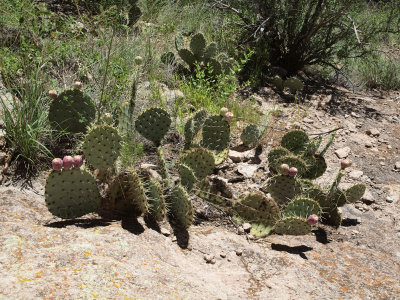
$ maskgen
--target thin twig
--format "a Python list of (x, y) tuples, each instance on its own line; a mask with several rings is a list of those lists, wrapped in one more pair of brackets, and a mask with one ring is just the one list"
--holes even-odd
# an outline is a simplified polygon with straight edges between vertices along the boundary
[(337, 128), (326, 132), (318, 133), (309, 134), (309, 135), (314, 136), (318, 136), (327, 134), (338, 131), (338, 130), (343, 129), (343, 127), (339, 127)]

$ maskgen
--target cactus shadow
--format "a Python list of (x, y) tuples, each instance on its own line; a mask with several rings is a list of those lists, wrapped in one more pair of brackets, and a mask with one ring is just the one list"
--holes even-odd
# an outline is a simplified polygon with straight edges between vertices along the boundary
[(65, 228), (68, 226), (74, 226), (84, 228), (86, 228), (103, 227), (111, 225), (111, 220), (103, 219), (68, 219), (70, 220), (65, 220), (53, 222), (48, 224), (44, 225), (45, 227), (58, 228)]
[(140, 223), (136, 217), (131, 216), (129, 217), (122, 217), (121, 220), (121, 227), (131, 233), (138, 235), (142, 234), (145, 230), (145, 228)]
[(315, 233), (316, 241), (323, 244), (327, 244), (331, 241), (328, 238), (327, 232), (322, 228), (318, 228), (317, 230), (313, 230), (314, 235)]
[(161, 233), (161, 229), (159, 225), (156, 220), (155, 220), (149, 216), (145, 216), (144, 219), (146, 226), (151, 229), (159, 233)]
[(357, 220), (359, 219), (349, 218), (344, 218), (342, 221), (341, 225), (345, 227), (355, 226), (359, 224), (361, 223)]
[(189, 232), (185, 229), (178, 225), (173, 223), (174, 222), (170, 222), (170, 224), (173, 230), (174, 236), (176, 237), (178, 246), (183, 249), (187, 249), (187, 248), (189, 244), (189, 238), (190, 240)]
[(303, 245), (299, 246), (293, 246), (295, 247), (285, 245), (272, 243), (271, 245), (271, 249), (276, 251), (280, 251), (287, 252), (287, 253), (299, 255), (302, 258), (308, 260), (308, 258), (305, 254), (304, 252), (307, 252), (313, 250), (313, 249), (314, 248)]

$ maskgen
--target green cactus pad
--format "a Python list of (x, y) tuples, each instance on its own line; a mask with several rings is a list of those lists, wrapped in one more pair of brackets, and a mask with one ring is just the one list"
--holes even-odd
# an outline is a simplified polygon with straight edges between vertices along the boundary
[(133, 26), (140, 18), (142, 14), (141, 9), (136, 5), (132, 5), (128, 13), (129, 22), (128, 24), (129, 26)]
[(176, 36), (175, 37), (175, 47), (177, 51), (181, 50), (183, 46), (184, 42), (184, 40), (182, 32), (178, 32)]
[(95, 105), (89, 96), (77, 89), (71, 89), (63, 92), (53, 101), (51, 102), (48, 115), (50, 123), (55, 130), (64, 130), (73, 133), (81, 133), (86, 132), (88, 127), (95, 117), (96, 111)]
[(96, 212), (100, 206), (101, 202), (101, 198), (94, 177), (86, 171), (81, 169), (69, 169), (71, 170), (56, 171), (52, 171), (47, 178), (45, 188), (45, 199), (46, 205), (51, 213), (56, 216), (65, 219), (77, 218), (89, 213)]
[(86, 136), (82, 148), (85, 157), (90, 165), (92, 165), (95, 169), (106, 170), (109, 168), (112, 168), (120, 153), (121, 145), (121, 138), (116, 129), (110, 126), (95, 126)]
[(282, 216), (285, 217), (295, 216), (307, 219), (310, 215), (314, 214), (320, 217), (321, 215), (321, 208), (317, 201), (314, 200), (309, 198), (300, 197), (293, 200), (289, 203), (288, 204), (282, 212)]
[(306, 219), (297, 217), (287, 217), (278, 221), (275, 225), (273, 229), (274, 232), (278, 234), (289, 235), (305, 235), (311, 232), (312, 231), (312, 227), (308, 224)]
[(347, 203), (353, 203), (359, 201), (363, 196), (366, 190), (366, 186), (363, 184), (357, 184), (347, 189), (345, 192)]
[(286, 164), (290, 166), (290, 167), (294, 167), (297, 168), (298, 171), (297, 176), (298, 176), (302, 177), (305, 173), (307, 170), (306, 163), (300, 158), (296, 156), (289, 155), (287, 156), (283, 156), (279, 158), (276, 162), (277, 166), (279, 166), (283, 164)]
[(193, 54), (190, 50), (186, 49), (182, 48), (184, 49), (180, 49), (178, 52), (179, 55), (184, 62), (188, 64), (190, 69), (194, 69), (195, 64), (196, 60), (195, 56)]
[(305, 132), (300, 130), (295, 130), (287, 133), (282, 137), (281, 143), (282, 147), (283, 147), (296, 154), (298, 154), (305, 150), (306, 146), (309, 141), (309, 138)]
[(330, 206), (329, 205), (327, 202), (327, 195), (325, 191), (324, 191), (320, 188), (316, 186), (304, 190), (306, 191), (304, 193), (303, 191), (303, 196), (316, 200), (319, 204), (322, 209), (323, 209)]
[(259, 127), (253, 124), (248, 124), (244, 129), (240, 137), (244, 145), (246, 146), (257, 143), (259, 139), (260, 135), (260, 132)]
[(212, 71), (212, 75), (217, 76), (221, 74), (222, 74), (223, 68), (221, 63), (217, 60), (213, 58), (210, 58), (207, 63)]
[(307, 170), (303, 176), (304, 178), (315, 179), (323, 175), (327, 169), (327, 165), (325, 160), (323, 156), (318, 155), (314, 155), (312, 160), (308, 161), (312, 163), (311, 164), (307, 164)]
[(271, 226), (267, 226), (263, 224), (259, 223), (252, 223), (251, 226), (250, 234), (254, 236), (259, 238), (263, 238), (267, 236), (271, 233), (272, 228)]
[(332, 209), (324, 213), (322, 217), (323, 222), (328, 225), (336, 227), (336, 228), (340, 226), (342, 222), (342, 216), (338, 209), (336, 208), (332, 208)]
[(197, 60), (200, 60), (204, 55), (206, 47), (206, 41), (203, 34), (201, 33), (197, 33), (197, 34), (193, 36), (190, 42), (190, 49), (193, 54)]
[(192, 169), (189, 167), (183, 164), (179, 164), (178, 167), (178, 171), (180, 175), (181, 179), (181, 183), (183, 187), (184, 186), (188, 192), (190, 192), (195, 184), (196, 184), (197, 180)]
[(133, 133), (135, 128), (134, 125), (134, 114), (133, 116), (134, 110), (134, 106), (128, 101), (126, 102), (125, 102), (121, 105), (121, 109), (119, 117), (118, 130), (122, 136), (131, 136)]
[(146, 189), (146, 193), (149, 206), (148, 210), (148, 214), (156, 221), (161, 223), (164, 219), (166, 215), (166, 206), (164, 197), (162, 193), (162, 189), (161, 185), (157, 180), (151, 179), (145, 184)]
[(137, 214), (140, 215), (146, 214), (148, 210), (148, 203), (144, 185), (141, 179), (137, 173), (133, 168), (132, 168), (120, 173), (121, 180), (123, 188), (124, 197), (130, 201), (134, 207)]
[(264, 194), (260, 193), (253, 193), (242, 197), (233, 207), (236, 219), (241, 223), (247, 222), (252, 223), (265, 225), (264, 230), (271, 229), (280, 217), (280, 211), (278, 206), (276, 202), (271, 198), (267, 198)]
[(197, 148), (186, 151), (181, 157), (180, 161), (187, 166), (192, 169), (197, 179), (201, 180), (208, 176), (212, 174), (213, 170), (215, 167), (215, 160), (212, 152), (204, 148)]
[(263, 188), (266, 192), (271, 194), (272, 198), (276, 201), (278, 205), (284, 205), (289, 202), (297, 196), (301, 194), (302, 190), (301, 183), (294, 177), (289, 176), (285, 175), (277, 175), (268, 179), (268, 180)]
[[(299, 181), (301, 184), (303, 191), (305, 192), (315, 187), (314, 183), (311, 180), (307, 179), (299, 179)], [(312, 198), (311, 196), (310, 198)]]
[(215, 161), (215, 165), (219, 165), (223, 163), (228, 157), (229, 153), (229, 149), (225, 149), (221, 151), (213, 151), (213, 153)]
[(206, 62), (212, 58), (214, 58), (217, 54), (217, 45), (214, 41), (207, 46), (207, 47), (204, 54), (204, 59)]
[(110, 205), (107, 210), (108, 215), (110, 212), (111, 214), (115, 213), (120, 216), (127, 215), (134, 213), (135, 209), (131, 201), (127, 198), (125, 194), (125, 190), (127, 186), (127, 179), (123, 173), (119, 173), (110, 184), (107, 191), (108, 199)]
[(202, 145), (208, 149), (211, 150), (221, 151), (228, 148), (230, 140), (230, 127), (227, 121), (226, 121), (220, 116), (209, 116), (204, 123), (203, 127), (202, 136), (203, 137), (202, 141)]
[(170, 177), (169, 174), (167, 164), (166, 162), (163, 148), (160, 145), (157, 149), (157, 153), (160, 167), (160, 171), (162, 178), (167, 180), (168, 182)]
[(171, 119), (169, 114), (166, 110), (157, 107), (153, 107), (146, 110), (139, 115), (135, 123), (136, 130), (143, 136), (147, 139), (153, 142), (154, 144), (159, 145), (161, 141), (164, 137), (168, 131), (171, 124)]
[(295, 77), (291, 77), (291, 78), (286, 79), (283, 84), (284, 84), (284, 87), (286, 87), (290, 89), (292, 91), (296, 91), (301, 90), (305, 87), (304, 86), (303, 82), (299, 79)]
[(176, 59), (174, 53), (172, 52), (166, 52), (161, 55), (161, 62), (167, 65), (174, 65), (176, 63)]
[(186, 229), (190, 227), (194, 219), (192, 202), (191, 201), (188, 194), (183, 186), (179, 185), (174, 187), (168, 201), (170, 205), (170, 211), (177, 222), (180, 226)]
[(330, 207), (340, 207), (344, 206), (347, 202), (347, 198), (346, 196), (341, 190), (337, 189), (328, 193), (327, 197)]
[(290, 151), (285, 148), (279, 147), (271, 150), (268, 155), (268, 160), (270, 168), (271, 169), (272, 169), (275, 171), (279, 171), (279, 165), (277, 164), (277, 160), (281, 157), (290, 155)]
[(202, 110), (198, 112), (191, 118), (186, 122), (184, 130), (185, 140), (185, 147), (188, 148), (191, 144), (194, 138), (195, 137), (202, 127), (204, 123), (207, 118), (208, 113), (206, 110)]
[(277, 76), (273, 77), (272, 81), (271, 81), (274, 86), (280, 91), (283, 91), (284, 87), (283, 80), (280, 76), (276, 75)]

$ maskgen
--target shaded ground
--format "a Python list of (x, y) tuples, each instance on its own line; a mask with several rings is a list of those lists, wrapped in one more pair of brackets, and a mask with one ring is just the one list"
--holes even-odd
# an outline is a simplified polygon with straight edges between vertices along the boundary
[[(319, 182), (327, 185), (337, 170), (339, 160), (333, 152), (348, 145), (351, 149), (349, 156), (355, 162), (345, 179), (344, 185), (354, 182), (366, 182), (369, 191), (363, 201), (343, 208), (344, 221), (339, 231), (322, 226), (309, 235), (301, 237), (279, 236), (274, 235), (265, 239), (253, 240), (245, 235), (238, 235), (234, 226), (215, 226), (224, 222), (200, 221), (190, 228), (188, 247), (179, 247), (186, 242), (183, 233), (167, 236), (147, 227), (144, 221), (124, 220), (120, 222), (108, 222), (91, 215), (76, 221), (62, 221), (52, 216), (44, 205), (42, 181), (35, 182), (33, 188), (23, 191), (11, 185), (0, 187), (0, 298), (9, 299), (59, 298), (116, 299), (272, 299), (384, 299), (400, 297), (400, 198), (400, 173), (394, 169), (395, 162), (400, 161), (400, 123), (400, 95), (393, 93), (382, 97), (378, 95), (359, 95), (344, 91), (322, 93), (312, 97), (305, 106), (283, 104), (275, 93), (266, 88), (255, 96), (260, 102), (262, 109), (279, 108), (282, 112), (273, 122), (275, 130), (267, 134), (260, 160), (250, 160), (241, 164), (259, 166), (254, 175), (247, 177), (237, 172), (238, 164), (230, 162), (216, 174), (222, 177), (234, 174), (241, 180), (226, 185), (232, 190), (232, 199), (236, 198), (245, 190), (258, 190), (268, 171), (265, 157), (273, 143), (272, 139), (293, 125), (303, 127), (310, 133), (324, 132), (339, 127), (343, 127), (328, 155), (328, 172)], [(206, 263), (204, 255), (215, 256), (216, 264)], [(376, 128), (380, 135), (373, 137), (365, 132)], [(197, 211), (206, 209), (197, 203)], [(171, 230), (166, 222), (162, 227)]]

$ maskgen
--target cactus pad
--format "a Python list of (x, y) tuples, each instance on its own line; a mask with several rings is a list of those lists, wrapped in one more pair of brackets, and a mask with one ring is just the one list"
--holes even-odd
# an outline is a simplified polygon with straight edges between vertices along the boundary
[(225, 149), (229, 146), (230, 138), (230, 127), (227, 121), (226, 121), (220, 116), (211, 116), (205, 120), (202, 133), (203, 138), (202, 143), (203, 146), (210, 150), (214, 150), (221, 151)]
[(221, 151), (213, 151), (213, 153), (215, 161), (215, 165), (219, 165), (223, 163), (228, 157), (229, 153), (229, 149), (225, 149)]
[(263, 188), (266, 192), (270, 193), (272, 197), (277, 203), (279, 205), (284, 205), (289, 202), (297, 196), (301, 194), (302, 190), (301, 183), (294, 177), (289, 176), (285, 175), (277, 175), (268, 179), (267, 183)]
[(178, 52), (179, 55), (184, 62), (188, 64), (190, 69), (194, 69), (195, 63), (196, 63), (196, 59), (192, 52), (190, 50), (186, 49), (182, 48), (184, 49), (180, 49)]
[(327, 169), (327, 165), (325, 160), (323, 156), (317, 155), (312, 156), (313, 160), (311, 160), (307, 161), (312, 163), (307, 165), (308, 169), (307, 170), (303, 176), (304, 178), (315, 179), (323, 175)]
[(135, 126), (138, 132), (147, 139), (153, 142), (154, 144), (159, 145), (161, 141), (165, 135), (168, 131), (171, 124), (171, 119), (169, 113), (165, 110), (161, 108), (153, 107), (155, 108), (150, 108), (141, 113), (138, 117), (135, 123)]
[(101, 200), (95, 179), (91, 174), (84, 170), (80, 169), (72, 169), (68, 170), (64, 170), (60, 172), (56, 171), (52, 171), (49, 175), (46, 181), (45, 192), (45, 199), (46, 205), (51, 213), (56, 216), (65, 219), (77, 218), (89, 213), (97, 211), (101, 204)]
[(190, 42), (190, 49), (196, 59), (196, 60), (200, 60), (203, 56), (205, 52), (206, 46), (206, 41), (203, 34), (201, 33), (197, 33), (197, 34), (193, 36)]
[(180, 161), (187, 166), (193, 170), (195, 177), (199, 180), (203, 179), (209, 175), (211, 175), (215, 166), (215, 161), (212, 152), (206, 149), (202, 148), (197, 148), (185, 152), (181, 157)]
[(272, 81), (271, 81), (274, 86), (280, 91), (283, 91), (284, 87), (284, 82), (282, 78), (280, 76), (276, 75), (277, 76), (273, 77)]
[(178, 167), (178, 171), (180, 175), (181, 179), (181, 183), (183, 187), (184, 186), (188, 192), (190, 192), (195, 184), (196, 184), (197, 180), (192, 169), (189, 167), (183, 164), (179, 164)]
[(297, 168), (298, 172), (297, 175), (301, 177), (307, 170), (306, 163), (300, 158), (296, 156), (289, 155), (287, 156), (283, 156), (279, 158), (276, 162), (277, 166), (279, 166), (283, 164), (287, 164), (291, 167), (293, 167)]
[(339, 208), (332, 208), (332, 209), (326, 212), (322, 215), (323, 222), (327, 224), (335, 227), (339, 227), (341, 225), (342, 221), (342, 216), (338, 209)]
[(183, 186), (179, 185), (174, 187), (168, 201), (170, 205), (170, 211), (177, 222), (181, 226), (186, 229), (189, 228), (192, 223), (194, 218), (193, 211), (193, 206), (188, 194)]
[(174, 65), (176, 61), (176, 60), (175, 56), (173, 52), (166, 52), (161, 55), (161, 62), (167, 65)]
[(295, 217), (287, 217), (278, 221), (275, 225), (273, 229), (275, 233), (287, 235), (305, 235), (311, 232), (312, 228), (308, 223), (307, 225), (307, 220), (303, 218)]
[(264, 231), (268, 228), (271, 229), (279, 218), (280, 216), (280, 211), (278, 206), (274, 200), (270, 198), (267, 198), (264, 194), (260, 193), (254, 193), (242, 197), (239, 201), (235, 203), (233, 209), (236, 215), (236, 219), (241, 223), (246, 222), (265, 225)]
[(305, 132), (300, 130), (296, 130), (286, 133), (282, 138), (281, 143), (282, 147), (283, 147), (296, 154), (298, 154), (305, 150), (306, 147), (308, 142), (309, 142), (309, 138)]
[(300, 217), (306, 219), (311, 215), (314, 214), (318, 216), (321, 216), (321, 210), (320, 206), (317, 201), (314, 200), (309, 198), (300, 197), (293, 200), (286, 206), (282, 213), (282, 216), (285, 217), (295, 216)]
[(303, 82), (299, 79), (295, 77), (293, 77), (286, 79), (284, 82), (284, 87), (285, 87), (289, 88), (291, 92), (299, 90), (301, 90), (305, 87), (304, 86)]
[(268, 155), (268, 160), (270, 168), (276, 171), (280, 170), (279, 169), (279, 165), (277, 163), (277, 161), (280, 157), (290, 155), (290, 151), (285, 148), (279, 147), (271, 150)]
[(119, 117), (118, 129), (121, 134), (121, 135), (126, 136), (131, 135), (134, 131), (134, 122), (133, 120), (134, 116), (133, 114), (134, 108), (128, 100), (127, 102), (125, 102), (121, 105), (121, 109)]
[(96, 110), (95, 105), (89, 96), (77, 89), (71, 89), (63, 92), (50, 104), (49, 113), (49, 120), (52, 127), (58, 130), (64, 130), (73, 133), (81, 133), (86, 132), (87, 128), (94, 119), (95, 118)]
[(213, 58), (217, 55), (217, 45), (214, 41), (207, 46), (207, 47), (204, 54), (204, 60), (207, 61)]
[(145, 184), (146, 189), (146, 193), (149, 206), (148, 211), (149, 215), (156, 221), (159, 222), (163, 221), (166, 215), (166, 206), (164, 197), (162, 193), (162, 189), (161, 185), (157, 180), (151, 179)]
[(206, 119), (208, 114), (206, 110), (202, 110), (198, 112), (191, 118), (186, 122), (184, 130), (185, 140), (185, 147), (189, 147), (195, 137), (202, 127)]
[(137, 215), (142, 215), (147, 213), (148, 209), (148, 204), (147, 197), (145, 192), (145, 188), (141, 179), (137, 173), (133, 168), (129, 169), (119, 174), (123, 195), (133, 206)]
[(250, 124), (245, 127), (240, 137), (244, 145), (247, 146), (253, 144), (255, 144), (258, 140), (260, 136), (260, 132), (258, 127), (256, 125), (252, 124)]
[(85, 157), (91, 166), (92, 165), (95, 169), (106, 170), (113, 166), (120, 153), (121, 144), (120, 146), (121, 138), (116, 129), (110, 126), (97, 126), (90, 130), (90, 132), (86, 136), (82, 147)]
[(359, 201), (363, 196), (365, 192), (366, 188), (367, 187), (363, 184), (357, 184), (347, 189), (345, 192), (347, 203), (353, 203)]

